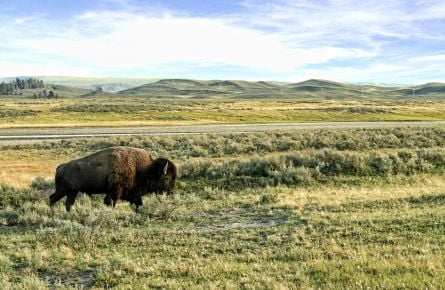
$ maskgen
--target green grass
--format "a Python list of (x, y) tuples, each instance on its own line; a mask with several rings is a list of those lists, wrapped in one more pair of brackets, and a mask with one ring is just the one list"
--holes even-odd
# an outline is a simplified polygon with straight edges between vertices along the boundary
[[(140, 213), (135, 213), (128, 203), (120, 202), (114, 210), (103, 205), (103, 196), (79, 196), (70, 214), (65, 213), (62, 199), (52, 211), (48, 205), (48, 197), (54, 190), (53, 178), (37, 178), (28, 186), (20, 188), (7, 185), (5, 180), (0, 181), (0, 234), (0, 288), (35, 289), (58, 288), (134, 288), (270, 288), (441, 288), (445, 283), (445, 169), (445, 135), (443, 127), (365, 129), (325, 129), (216, 136), (131, 137), (76, 139), (17, 145), (3, 145), (0, 160), (1, 167), (20, 158), (29, 165), (55, 164), (41, 169), (40, 175), (53, 174), (56, 164), (114, 145), (127, 145), (145, 148), (157, 156), (171, 157), (179, 166), (180, 176), (175, 194), (171, 196), (146, 196)], [(19, 173), (9, 170), (7, 174), (17, 177)], [(291, 173), (296, 179), (284, 178)]]

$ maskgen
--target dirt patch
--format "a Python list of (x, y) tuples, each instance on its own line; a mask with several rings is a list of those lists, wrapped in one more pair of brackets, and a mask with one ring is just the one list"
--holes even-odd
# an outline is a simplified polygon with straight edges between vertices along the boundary
[(214, 221), (213, 223), (204, 225), (198, 225), (192, 228), (189, 232), (193, 232), (204, 233), (225, 231), (229, 230), (238, 229), (247, 229), (269, 227), (285, 224), (289, 222), (289, 217), (283, 214), (279, 214), (272, 216), (253, 216), (248, 214), (250, 213), (246, 210), (238, 211), (240, 210), (234, 210), (234, 211), (218, 213), (219, 214), (208, 214), (204, 213), (202, 215)]
[(50, 289), (55, 289), (61, 286), (68, 287), (73, 287), (77, 289), (91, 289), (93, 285), (96, 276), (97, 270), (96, 268), (89, 268), (84, 270), (75, 270), (75, 269), (67, 271), (59, 272), (42, 270), (38, 272), (40, 278), (48, 280), (48, 285)]

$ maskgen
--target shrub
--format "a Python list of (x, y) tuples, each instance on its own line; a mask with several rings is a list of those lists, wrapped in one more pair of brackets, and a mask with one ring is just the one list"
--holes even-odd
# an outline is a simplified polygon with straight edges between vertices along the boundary
[(384, 153), (373, 151), (369, 152), (358, 152), (329, 150), (323, 150), (311, 151), (305, 154), (300, 153), (277, 155), (270, 157), (257, 157), (245, 160), (230, 160), (214, 161), (206, 159), (192, 160), (187, 161), (181, 167), (181, 174), (183, 178), (209, 177), (214, 178), (247, 176), (257, 178), (258, 182), (268, 180), (274, 184), (278, 183), (295, 184), (308, 184), (322, 176), (343, 175), (370, 176), (387, 176), (393, 174), (412, 174), (416, 172), (430, 172), (436, 170), (442, 170), (445, 166), (445, 150), (428, 149), (417, 151), (417, 157), (405, 150), (393, 153)]
[(276, 203), (278, 200), (278, 195), (275, 191), (274, 193), (266, 193), (261, 195), (259, 200), (260, 204), (267, 204)]
[(207, 157), (238, 156), (242, 154), (260, 153), (285, 152), (308, 149), (334, 149), (342, 151), (353, 151), (370, 149), (391, 148), (409, 149), (414, 148), (422, 148), (426, 149), (438, 146), (445, 146), (445, 129), (440, 127), (427, 127), (423, 128), (385, 128), (363, 129), (325, 129), (284, 132), (252, 133), (221, 135), (205, 135), (151, 136), (75, 139), (28, 144), (22, 144), (0, 145), (0, 148), (17, 150), (28, 149), (53, 149), (55, 154), (68, 154), (80, 157), (87, 153), (91, 153), (104, 148), (120, 144), (144, 148), (154, 155), (165, 155), (173, 159), (186, 160), (191, 156), (196, 157)]
[(367, 160), (367, 164), (370, 170), (372, 176), (373, 175), (388, 175), (390, 172), (391, 167), (391, 163), (388, 157), (384, 155), (373, 153)]
[(49, 180), (45, 180), (45, 178), (39, 176), (35, 178), (31, 181), (30, 187), (37, 190), (51, 190), (55, 188), (55, 186), (54, 182)]

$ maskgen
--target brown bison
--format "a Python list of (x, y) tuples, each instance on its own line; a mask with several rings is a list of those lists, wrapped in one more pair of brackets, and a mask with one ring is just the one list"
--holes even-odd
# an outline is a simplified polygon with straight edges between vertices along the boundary
[(177, 173), (176, 166), (169, 159), (160, 158), (153, 160), (151, 156), (147, 151), (136, 148), (119, 146), (108, 148), (85, 157), (62, 164), (56, 169), (55, 180), (56, 188), (55, 193), (50, 196), (50, 204), (51, 206), (66, 195), (66, 210), (70, 211), (71, 207), (75, 201), (76, 195), (80, 192), (91, 194), (107, 193), (104, 202), (105, 204), (115, 206), (118, 199), (126, 200), (135, 205), (137, 210), (142, 204), (142, 195), (149, 193), (160, 193), (164, 192), (171, 193), (174, 187)]

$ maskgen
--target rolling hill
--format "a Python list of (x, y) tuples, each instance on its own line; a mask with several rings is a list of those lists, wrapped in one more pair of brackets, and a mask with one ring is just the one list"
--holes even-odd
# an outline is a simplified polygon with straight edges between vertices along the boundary
[[(219, 80), (168, 79), (132, 78), (100, 78), (78, 77), (45, 77), (37, 77), (43, 80), (48, 88), (54, 90), (61, 97), (80, 97), (91, 96), (91, 90), (98, 86), (103, 88), (104, 93), (98, 95), (128, 97), (134, 96), (160, 98), (194, 98), (198, 99), (227, 98), (256, 99), (264, 98), (285, 99), (291, 98), (310, 99), (370, 99), (391, 100), (420, 99), (445, 100), (445, 83), (435, 82), (414, 86), (383, 86), (364, 84), (350, 84), (318, 79), (312, 79), (296, 83), (288, 83), (269, 81)], [(24, 96), (30, 95), (34, 92), (25, 92)], [(0, 80), (1, 81), (8, 81), (8, 77)]]
[[(334, 99), (408, 99), (416, 98), (439, 99), (445, 99), (445, 83), (430, 83), (414, 87), (390, 87), (371, 85), (361, 85), (341, 83), (325, 80), (312, 79), (297, 83), (279, 83), (262, 81), (254, 82), (235, 80), (201, 80), (179, 79), (163, 79), (156, 82), (149, 83), (136, 87), (118, 92), (118, 95), (127, 96), (165, 97), (180, 98), (215, 98), (219, 97), (232, 98), (311, 98)], [(415, 92), (413, 96), (413, 88)]]
[(147, 96), (154, 97), (166, 97), (199, 98), (230, 97), (252, 97), (259, 96), (266, 94), (269, 96), (279, 91), (279, 90), (284, 87), (263, 81), (259, 82), (254, 82), (234, 80), (200, 80), (178, 79), (163, 79), (156, 82), (145, 84), (141, 86), (118, 92), (119, 95)]

